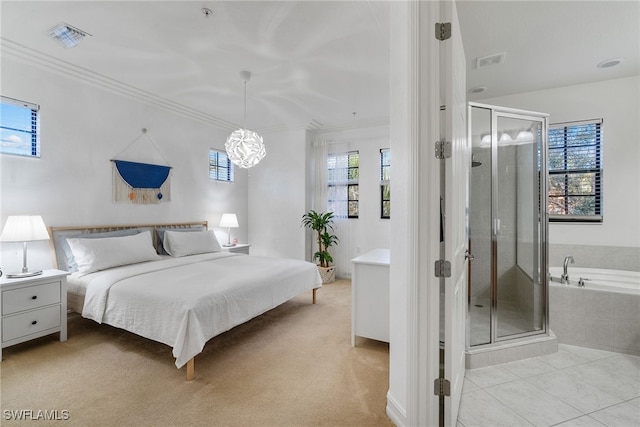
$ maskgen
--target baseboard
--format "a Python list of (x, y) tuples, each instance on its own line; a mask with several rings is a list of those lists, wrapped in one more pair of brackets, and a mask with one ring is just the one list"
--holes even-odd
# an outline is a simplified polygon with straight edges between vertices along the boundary
[(395, 425), (399, 427), (404, 427), (407, 425), (406, 414), (406, 410), (399, 405), (396, 400), (395, 400), (388, 391), (387, 396), (387, 401), (386, 412), (388, 416)]
[(539, 356), (556, 353), (558, 350), (558, 339), (551, 329), (548, 334), (542, 334), (535, 336), (521, 338), (519, 339), (507, 340), (497, 343), (466, 350), (465, 359), (465, 369), (474, 369), (512, 362)]

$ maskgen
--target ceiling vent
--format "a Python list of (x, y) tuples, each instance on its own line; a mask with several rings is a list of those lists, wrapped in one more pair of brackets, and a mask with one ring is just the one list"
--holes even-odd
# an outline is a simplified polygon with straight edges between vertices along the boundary
[(476, 68), (478, 69), (483, 68), (488, 66), (501, 64), (505, 61), (506, 52), (501, 53), (489, 55), (488, 56), (480, 57), (476, 59)]
[(60, 43), (63, 47), (68, 48), (74, 47), (79, 44), (80, 40), (86, 36), (92, 36), (88, 33), (63, 22), (54, 27), (49, 31), (48, 35), (52, 38)]

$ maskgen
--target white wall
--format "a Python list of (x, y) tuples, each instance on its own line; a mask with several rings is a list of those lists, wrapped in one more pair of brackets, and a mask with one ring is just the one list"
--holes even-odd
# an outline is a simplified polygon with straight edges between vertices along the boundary
[[(222, 212), (236, 212), (241, 227), (231, 231), (241, 241), (247, 240), (247, 172), (236, 168), (236, 182), (232, 184), (210, 181), (208, 177), (208, 153), (210, 147), (223, 149), (228, 131), (115, 92), (104, 86), (91, 85), (78, 79), (67, 77), (49, 69), (3, 55), (1, 81), (2, 95), (41, 105), (41, 158), (37, 159), (0, 154), (0, 220), (3, 226), (9, 214), (41, 214), (47, 226), (92, 225), (179, 222), (207, 220), (221, 241), (226, 240), (226, 231), (217, 227)], [(154, 205), (115, 204), (112, 200), (112, 168), (110, 160), (117, 156), (121, 159), (171, 165), (171, 201)], [(21, 266), (21, 244), (2, 244), (0, 265), (5, 272)], [(38, 242), (30, 244), (29, 268), (47, 268), (51, 265), (47, 243)], [(140, 135), (145, 127), (153, 142), (143, 137), (125, 150)]]
[(266, 156), (260, 163), (249, 170), (248, 187), (249, 211), (249, 241), (251, 245), (251, 254), (257, 255), (305, 259), (305, 229), (300, 226), (301, 219), (306, 210), (306, 162), (308, 145), (305, 130), (289, 130), (289, 131), (262, 133), (266, 149)]
[(595, 83), (571, 86), (482, 100), (483, 103), (550, 113), (549, 123), (555, 123), (598, 118), (603, 118), (602, 135), (602, 151), (604, 165), (603, 186), (603, 209), (604, 221), (600, 224), (549, 224), (549, 242), (560, 244), (591, 245), (621, 247), (640, 247), (640, 76), (611, 80)]
[[(411, 113), (409, 100), (412, 89), (408, 78), (411, 55), (409, 48), (412, 44), (411, 34), (407, 24), (410, 20), (411, 11), (405, 2), (396, 2), (390, 6), (390, 78), (390, 127), (392, 164), (403, 165), (403, 168), (395, 172), (395, 178), (391, 181), (392, 207), (391, 227), (395, 236), (403, 237), (408, 236), (413, 215), (412, 204), (415, 195), (409, 193), (413, 188), (411, 180), (412, 169), (411, 132), (410, 125)], [(408, 364), (410, 348), (408, 329), (409, 289), (412, 273), (410, 269), (410, 252), (412, 248), (407, 238), (392, 238), (390, 242), (390, 309), (389, 390), (387, 394), (387, 413), (396, 425), (406, 425), (408, 407), (410, 399), (408, 395), (409, 389)]]
[(390, 277), (390, 359), (389, 390), (387, 396), (387, 413), (398, 426), (438, 425), (438, 399), (433, 393), (433, 379), (438, 376), (439, 362), (439, 329), (439, 311), (431, 309), (440, 296), (439, 280), (433, 274), (433, 261), (439, 257), (439, 169), (434, 154), (434, 143), (439, 137), (440, 101), (439, 46), (433, 35), (434, 24), (441, 16), (440, 2), (390, 2), (390, 43), (392, 47), (390, 61), (390, 135), (392, 158), (392, 208), (390, 246), (391, 254)]

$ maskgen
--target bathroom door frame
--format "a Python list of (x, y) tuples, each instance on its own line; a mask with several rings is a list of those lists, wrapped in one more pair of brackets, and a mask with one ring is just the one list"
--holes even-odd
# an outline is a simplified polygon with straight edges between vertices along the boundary
[(441, 141), (449, 142), (451, 146), (451, 156), (440, 161), (441, 173), (441, 191), (443, 239), (441, 245), (441, 259), (450, 263), (450, 275), (444, 274), (440, 280), (441, 291), (444, 295), (444, 303), (440, 310), (444, 325), (440, 326), (443, 342), (441, 362), (444, 379), (449, 383), (449, 395), (440, 397), (441, 411), (440, 426), (456, 426), (465, 373), (467, 296), (469, 179), (471, 164), (471, 144), (467, 137), (466, 64), (461, 33), (455, 3), (450, 1), (441, 1), (440, 11), (441, 21), (451, 23), (451, 37), (440, 42), (440, 69), (442, 109)]

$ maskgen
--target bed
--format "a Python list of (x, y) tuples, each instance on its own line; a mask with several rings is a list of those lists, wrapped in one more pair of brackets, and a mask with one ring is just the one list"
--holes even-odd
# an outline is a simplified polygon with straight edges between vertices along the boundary
[(68, 278), (68, 308), (99, 323), (104, 323), (171, 346), (177, 369), (186, 365), (188, 381), (195, 378), (195, 356), (201, 352), (208, 340), (269, 310), (304, 292), (312, 291), (312, 303), (316, 303), (316, 291), (323, 283), (315, 264), (300, 260), (274, 258), (227, 252), (221, 249), (212, 231), (207, 230), (207, 222), (192, 223), (102, 226), (98, 227), (50, 227), (54, 267), (71, 272)]

